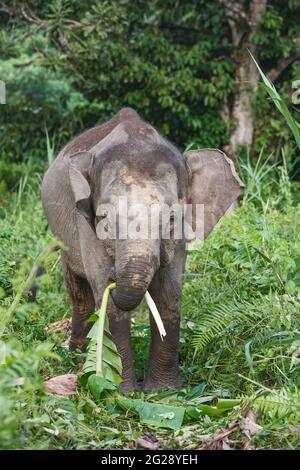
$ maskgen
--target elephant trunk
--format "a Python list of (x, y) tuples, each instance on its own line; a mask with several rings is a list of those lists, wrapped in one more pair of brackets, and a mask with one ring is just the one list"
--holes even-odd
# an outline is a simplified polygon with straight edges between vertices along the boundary
[(158, 267), (158, 255), (156, 247), (152, 241), (144, 240), (142, 242), (123, 240), (116, 243), (116, 248), (115, 274), (117, 287), (112, 291), (112, 295), (115, 305), (121, 310), (129, 311), (135, 309), (142, 300), (149, 285)]

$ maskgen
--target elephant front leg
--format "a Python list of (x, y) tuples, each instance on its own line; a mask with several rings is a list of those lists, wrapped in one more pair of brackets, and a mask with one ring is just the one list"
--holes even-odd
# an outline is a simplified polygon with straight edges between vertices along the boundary
[(122, 375), (123, 381), (120, 386), (120, 390), (124, 393), (133, 391), (139, 389), (134, 369), (134, 359), (130, 341), (131, 335), (131, 329), (130, 320), (131, 316), (130, 312), (126, 312), (119, 310), (110, 300), (109, 309), (109, 319), (110, 331), (112, 335), (122, 362)]
[(87, 336), (92, 324), (88, 320), (95, 309), (95, 304), (92, 290), (87, 280), (80, 277), (71, 271), (68, 265), (63, 261), (64, 276), (66, 285), (68, 289), (72, 306), (72, 322), (71, 337), (69, 345), (70, 352), (78, 349), (85, 350), (87, 346)]
[(151, 325), (152, 337), (151, 342), (148, 368), (142, 387), (144, 391), (172, 389), (179, 389), (181, 385), (179, 378), (179, 360), (178, 356), (179, 338), (179, 319), (175, 322), (171, 322), (165, 319), (163, 320), (167, 335), (162, 342), (157, 328), (152, 319), (151, 320)]
[(177, 389), (180, 388), (179, 371), (179, 340), (180, 318), (181, 292), (181, 283), (176, 272), (168, 271), (168, 269), (164, 269), (157, 274), (150, 287), (150, 292), (161, 316), (166, 331), (166, 335), (162, 341), (155, 322), (150, 315), (151, 331), (152, 336), (151, 339), (148, 369), (142, 387), (144, 391), (173, 388)]

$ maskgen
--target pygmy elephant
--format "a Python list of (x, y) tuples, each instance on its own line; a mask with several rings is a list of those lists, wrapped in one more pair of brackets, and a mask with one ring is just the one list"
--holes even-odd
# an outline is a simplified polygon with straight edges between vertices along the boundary
[[(114, 277), (117, 287), (112, 291), (109, 307), (110, 330), (122, 359), (123, 373), (122, 391), (131, 391), (138, 387), (134, 369), (134, 360), (130, 342), (130, 313), (139, 305), (148, 289), (160, 313), (167, 333), (163, 341), (151, 316), (151, 340), (148, 366), (142, 386), (144, 390), (180, 387), (179, 376), (178, 351), (182, 279), (186, 257), (186, 237), (173, 237), (174, 214), (170, 213), (169, 221), (158, 216), (159, 229), (156, 236), (120, 236), (120, 224), (127, 222), (137, 235), (145, 217), (137, 208), (137, 203), (148, 207), (155, 206), (179, 207), (190, 204), (192, 208), (191, 226), (195, 224), (195, 208), (198, 203), (204, 208), (204, 239), (226, 211), (241, 193), (243, 185), (236, 172), (232, 162), (223, 152), (214, 149), (190, 150), (183, 155), (132, 109), (124, 107), (109, 121), (82, 133), (64, 147), (46, 173), (42, 184), (42, 198), (44, 210), (52, 231), (68, 248), (61, 256), (65, 282), (70, 295), (73, 311), (70, 349), (85, 348), (86, 336), (92, 324), (86, 320), (100, 305), (104, 289)], [(120, 208), (120, 200), (127, 202), (127, 212)], [(162, 235), (167, 232), (165, 225), (169, 227), (169, 238)]]

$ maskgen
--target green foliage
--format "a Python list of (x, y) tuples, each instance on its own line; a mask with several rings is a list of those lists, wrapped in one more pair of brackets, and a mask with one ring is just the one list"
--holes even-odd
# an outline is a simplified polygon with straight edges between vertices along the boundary
[[(8, 97), (5, 112), (0, 114), (0, 128), (3, 154), (7, 161), (24, 161), (26, 156), (39, 157), (45, 161), (47, 153), (44, 136), (44, 124), (51, 134), (59, 135), (59, 145), (61, 145), (65, 135), (69, 137), (71, 132), (82, 125), (82, 110), (88, 108), (88, 103), (81, 93), (75, 90), (72, 79), (68, 79), (58, 72), (48, 70), (31, 55), (21, 55), (18, 59), (0, 60), (0, 76), (5, 79)], [(18, 65), (24, 63), (30, 63), (24, 67)]]
[(270, 418), (276, 419), (280, 418), (281, 419), (288, 417), (292, 421), (298, 421), (300, 413), (300, 397), (299, 392), (288, 389), (287, 388), (278, 391), (274, 390), (263, 396), (260, 396), (255, 399), (254, 404), (255, 409), (266, 415)]
[(143, 423), (156, 428), (167, 428), (175, 430), (179, 430), (184, 423), (189, 423), (196, 421), (205, 416), (206, 418), (211, 417), (221, 416), (236, 407), (242, 404), (242, 399), (217, 399), (213, 396), (202, 396), (203, 389), (195, 387), (188, 392), (184, 390), (177, 393), (173, 392), (162, 392), (150, 395), (149, 399), (130, 398), (122, 396), (116, 397), (117, 406), (124, 411), (138, 414), (140, 421)]
[(229, 303), (218, 305), (215, 309), (203, 314), (197, 328), (193, 341), (196, 348), (196, 352), (202, 352), (209, 343), (219, 337), (224, 335), (225, 331), (231, 331), (238, 328), (239, 325), (244, 328), (248, 328), (254, 325), (258, 322), (262, 322), (264, 318), (264, 311), (260, 312), (253, 304), (246, 302), (229, 302)]
[(287, 124), (292, 132), (298, 147), (300, 150), (300, 125), (295, 119), (292, 115), (287, 106), (280, 96), (275, 87), (268, 79), (263, 72), (255, 60), (252, 55), (252, 59), (255, 63), (263, 80), (265, 87), (264, 87), (273, 101), (277, 108), (283, 116)]
[(95, 399), (101, 398), (103, 393), (107, 391), (116, 390), (122, 381), (122, 363), (116, 347), (110, 335), (107, 313), (107, 307), (110, 291), (116, 287), (116, 283), (112, 283), (106, 287), (104, 291), (100, 308), (92, 317), (96, 320), (88, 335), (89, 342), (86, 360), (83, 369), (83, 374), (81, 378), (82, 385), (87, 384), (90, 390)]
[[(10, 340), (5, 342), (0, 341), (0, 417), (1, 421), (0, 434), (0, 445), (1, 449), (7, 449), (22, 448), (26, 445), (27, 435), (41, 435), (39, 428), (49, 422), (49, 418), (44, 416), (40, 411), (39, 405), (42, 406), (43, 394), (42, 377), (39, 372), (42, 366), (46, 361), (57, 360), (57, 355), (53, 354), (51, 344), (43, 343), (33, 346), (28, 346), (25, 350), (21, 343), (11, 338)], [(47, 446), (47, 442), (43, 442), (41, 446)], [(38, 441), (35, 446), (39, 446)]]
[(150, 426), (174, 429), (180, 429), (184, 418), (185, 411), (185, 407), (167, 405), (156, 403), (146, 403), (142, 400), (138, 399), (131, 399), (124, 397), (118, 397), (117, 404), (124, 410), (138, 413), (140, 421)]
[[(246, 154), (239, 162), (246, 188), (242, 206), (223, 220), (200, 249), (189, 253), (184, 283), (180, 345), (180, 359), (183, 388), (180, 392), (162, 392), (144, 397), (140, 392), (129, 398), (102, 399), (104, 385), (94, 373), (88, 377), (89, 388), (79, 387), (77, 395), (68, 399), (46, 395), (43, 385), (45, 379), (68, 372), (81, 373), (85, 360), (90, 372), (96, 372), (96, 325), (91, 333), (92, 341), (88, 355), (68, 352), (64, 331), (48, 332), (48, 324), (69, 317), (69, 305), (63, 283), (58, 253), (52, 252), (45, 260), (45, 273), (35, 281), (39, 288), (36, 302), (30, 305), (22, 288), (39, 253), (53, 242), (43, 215), (39, 196), (41, 176), (46, 162), (50, 163), (59, 147), (77, 132), (107, 119), (122, 106), (130, 105), (183, 148), (192, 142), (196, 146), (222, 146), (227, 141), (227, 129), (219, 113), (225, 101), (230, 104), (234, 87), (231, 37), (226, 18), (219, 2), (180, 2), (153, 0), (149, 2), (27, 1), (29, 7), (44, 23), (25, 22), (21, 15), (0, 17), (0, 78), (7, 82), (7, 102), (0, 117), (1, 148), (0, 177), (0, 314), (2, 321), (17, 297), (14, 313), (6, 325), (0, 344), (0, 449), (123, 449), (147, 432), (163, 437), (163, 448), (200, 448), (204, 436), (211, 435), (239, 417), (240, 404), (245, 401), (256, 410), (263, 430), (252, 440), (257, 448), (299, 448), (299, 387), (300, 303), (299, 186), (288, 177), (296, 170), (298, 150), (283, 117), (278, 115), (273, 102), (260, 93), (256, 102), (256, 148), (260, 152), (256, 160)], [(257, 58), (263, 70), (289, 56), (293, 48), (293, 38), (298, 31), (299, 4), (273, 0), (268, 3), (261, 30), (254, 39), (259, 46)], [(139, 378), (143, 377), (149, 341), (149, 327), (144, 305), (134, 317), (132, 338)], [(287, 98), (289, 80), (298, 78), (300, 64), (296, 61), (277, 84), (280, 96)], [(274, 89), (267, 82), (267, 89), (287, 119), (298, 140), (290, 109), (284, 108)], [(116, 360), (115, 348), (109, 337), (104, 335), (106, 349)], [(18, 12), (20, 1), (14, 1), (9, 4)]]
[[(11, 322), (5, 331), (1, 345), (1, 359), (6, 348), (5, 365), (0, 366), (2, 429), (0, 435), (0, 448), (125, 448), (129, 439), (136, 439), (149, 429), (164, 438), (166, 448), (179, 448), (174, 433), (184, 436), (188, 433), (188, 440), (183, 440), (183, 447), (199, 447), (199, 435), (212, 434), (221, 427), (226, 427), (238, 410), (213, 414), (212, 398), (219, 397), (218, 403), (227, 398), (236, 407), (238, 397), (246, 397), (261, 414), (259, 422), (267, 431), (254, 439), (259, 448), (299, 446), (288, 426), (299, 424), (298, 408), (293, 405), (294, 412), (290, 413), (292, 403), (296, 402), (300, 383), (299, 370), (299, 306), (299, 210), (287, 181), (287, 169), (266, 164), (262, 154), (260, 166), (247, 161), (242, 163), (243, 177), (256, 196), (252, 198), (250, 192), (246, 193), (244, 205), (224, 220), (204, 244), (200, 251), (190, 252), (184, 282), (182, 327), (181, 332), (181, 370), (184, 389), (178, 394), (173, 395), (161, 393), (144, 398), (139, 393), (132, 398), (151, 404), (186, 408), (185, 417), (180, 431), (167, 429), (144, 421), (139, 412), (130, 412), (132, 428), (128, 429), (128, 415), (112, 403), (100, 400), (102, 387), (98, 382), (89, 384), (93, 396), (97, 397), (96, 404), (86, 389), (80, 389), (77, 397), (65, 399), (45, 395), (41, 381), (59, 374), (81, 370), (84, 358), (77, 354), (67, 352), (63, 332), (46, 333), (49, 323), (69, 316), (69, 306), (64, 290), (58, 254), (54, 252), (46, 259), (46, 273), (37, 280), (39, 287), (37, 302), (28, 305), (25, 295), (21, 298)], [(39, 198), (39, 179), (26, 166), (27, 182), (19, 185), (19, 190), (10, 195), (10, 202), (0, 221), (0, 307), (6, 311), (28, 274), (42, 247), (51, 244), (51, 237), (42, 214)], [(140, 368), (145, 365), (149, 330), (145, 309), (140, 310), (133, 325), (133, 344)], [(25, 377), (25, 383), (14, 387), (10, 384), (20, 377)], [(286, 435), (290, 445), (278, 436)], [(163, 413), (165, 420), (170, 420), (171, 415)]]
[[(154, 0), (148, 2), (88, 1), (53, 1), (47, 3), (28, 1), (28, 7), (37, 20), (25, 22), (20, 10), (20, 4), (16, 1), (13, 16), (3, 15), (1, 21), (3, 25), (0, 36), (0, 78), (7, 83), (7, 102), (4, 113), (0, 114), (0, 128), (3, 156), (12, 161), (23, 161), (30, 157), (46, 160), (45, 125), (51, 140), (55, 139), (55, 151), (76, 134), (108, 119), (123, 106), (132, 106), (147, 120), (151, 122), (180, 147), (184, 148), (191, 142), (200, 147), (221, 147), (229, 141), (226, 124), (221, 115), (226, 102), (230, 107), (234, 90), (234, 53), (230, 31), (224, 10), (218, 1), (181, 2)], [(279, 0), (268, 1), (261, 29), (254, 39), (258, 46), (258, 61), (268, 68), (293, 54), (294, 43), (293, 38), (300, 34), (296, 19), (299, 14), (299, 6), (285, 5)], [(269, 108), (258, 99), (256, 116), (258, 123), (256, 141), (270, 144), (268, 131), (264, 125), (265, 116), (269, 116)], [(272, 120), (279, 139), (286, 139), (286, 134), (279, 118), (274, 113)], [(300, 63), (295, 61), (287, 74), (296, 78)], [(285, 94), (289, 93), (287, 87), (283, 87)]]
[[(239, 210), (236, 215), (221, 224), (222, 229), (215, 232), (200, 252), (194, 253), (189, 259), (189, 270), (183, 296), (188, 300), (184, 304), (184, 310), (188, 316), (187, 321), (195, 323), (193, 327), (194, 333), (193, 341), (199, 351), (190, 370), (195, 381), (208, 381), (211, 386), (219, 388), (220, 384), (234, 394), (241, 393), (249, 394), (246, 381), (237, 377), (237, 371), (246, 376), (255, 377), (256, 381), (282, 386), (287, 385), (291, 381), (296, 381), (298, 387), (298, 371), (292, 364), (293, 347), (299, 339), (299, 317), (297, 313), (300, 305), (299, 292), (300, 281), (297, 267), (300, 261), (298, 232), (299, 216), (298, 210), (291, 207), (283, 212), (271, 206), (269, 201), (269, 207), (264, 206), (264, 211), (260, 215), (255, 207), (248, 204)], [(203, 365), (200, 370), (196, 366), (199, 362)]]
[[(99, 399), (106, 390), (117, 390), (121, 382), (122, 367), (121, 360), (114, 343), (109, 332), (108, 320), (106, 316), (106, 306), (104, 309), (102, 304), (99, 313), (95, 314), (96, 320), (88, 335), (89, 341), (87, 356), (83, 369), (83, 374), (81, 378), (81, 382), (83, 385), (87, 383), (90, 390), (95, 399)], [(101, 322), (101, 316), (105, 317), (105, 321)], [(102, 331), (99, 336), (99, 329), (102, 329)]]

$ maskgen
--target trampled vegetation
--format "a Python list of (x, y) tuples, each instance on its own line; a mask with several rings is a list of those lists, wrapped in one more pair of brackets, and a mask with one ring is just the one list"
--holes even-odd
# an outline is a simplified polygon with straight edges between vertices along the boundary
[[(279, 97), (286, 95), (288, 81), (279, 81), (280, 95), (265, 78), (265, 90), (257, 94), (254, 108), (255, 140), (250, 154), (240, 150), (236, 163), (246, 188), (240, 206), (222, 221), (203, 244), (190, 246), (184, 282), (180, 341), (180, 361), (182, 388), (179, 392), (137, 393), (125, 397), (113, 390), (103, 396), (95, 388), (79, 383), (75, 394), (65, 398), (46, 393), (44, 381), (63, 374), (81, 374), (86, 355), (68, 350), (70, 307), (63, 281), (58, 251), (50, 250), (56, 242), (50, 232), (41, 207), (40, 188), (43, 173), (60, 145), (81, 129), (102, 121), (124, 104), (132, 105), (181, 147), (222, 146), (230, 140), (230, 132), (220, 114), (220, 103), (232, 98), (234, 84), (227, 23), (218, 2), (211, 2), (207, 10), (200, 1), (198, 11), (188, 4), (170, 9), (169, 2), (149, 1), (143, 22), (139, 16), (140, 2), (103, 2), (102, 10), (93, 2), (82, 2), (75, 8), (72, 2), (39, 2), (42, 20), (31, 11), (34, 2), (27, 1), (25, 23), (17, 2), (11, 2), (0, 38), (4, 59), (0, 61), (0, 71), (10, 78), (12, 98), (6, 115), (0, 116), (4, 150), (0, 160), (0, 449), (118, 449), (148, 447), (166, 449), (246, 448), (263, 449), (297, 449), (300, 441), (300, 203), (297, 170), (299, 166), (299, 126), (296, 107), (287, 106)], [(270, 1), (261, 21), (261, 30), (248, 40), (257, 46), (263, 70), (293, 54), (297, 2)], [(147, 307), (144, 302), (132, 318), (132, 336), (138, 380), (143, 377), (150, 335)], [(38, 289), (36, 300), (29, 304), (26, 288), (31, 284), (30, 274), (37, 259), (45, 269), (34, 281)], [(300, 62), (295, 60), (289, 80), (297, 76)], [(102, 59), (102, 75), (94, 62), (99, 53)], [(49, 251), (41, 260), (40, 255), (47, 246)], [(18, 46), (15, 37), (24, 38)], [(110, 90), (109, 83), (119, 84)], [(165, 22), (171, 9), (172, 18)], [(198, 24), (206, 26), (197, 32)]]

